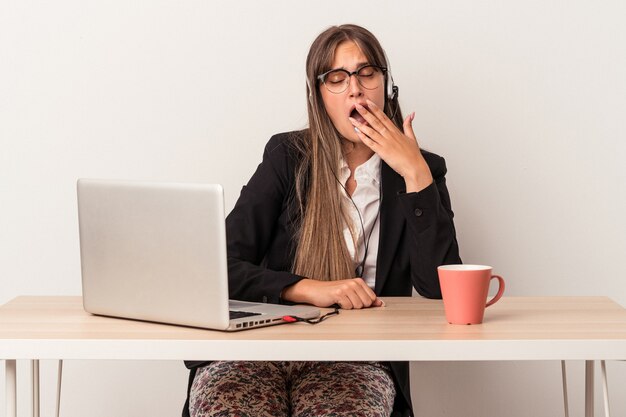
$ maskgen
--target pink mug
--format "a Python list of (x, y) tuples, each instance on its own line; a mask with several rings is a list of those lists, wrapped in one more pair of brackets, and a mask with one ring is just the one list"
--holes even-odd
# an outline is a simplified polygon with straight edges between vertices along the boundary
[[(504, 279), (500, 276), (492, 274), (492, 267), (480, 265), (446, 265), (437, 267), (441, 288), (446, 318), (450, 324), (480, 324), (483, 320), (485, 308), (490, 306), (497, 302), (503, 294), (505, 287)], [(490, 301), (486, 302), (490, 283), (492, 279), (497, 279), (499, 283), (499, 288), (497, 293)]]

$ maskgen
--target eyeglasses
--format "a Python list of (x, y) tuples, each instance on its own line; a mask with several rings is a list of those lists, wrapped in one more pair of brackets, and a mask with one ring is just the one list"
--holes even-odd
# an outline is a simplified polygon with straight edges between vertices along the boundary
[(351, 76), (355, 75), (359, 83), (363, 88), (371, 90), (377, 88), (382, 84), (383, 78), (382, 76), (386, 73), (387, 68), (374, 65), (366, 65), (359, 68), (355, 72), (350, 72), (344, 69), (332, 69), (322, 74), (317, 76), (317, 79), (324, 84), (328, 91), (332, 93), (337, 94), (345, 92), (349, 85)]

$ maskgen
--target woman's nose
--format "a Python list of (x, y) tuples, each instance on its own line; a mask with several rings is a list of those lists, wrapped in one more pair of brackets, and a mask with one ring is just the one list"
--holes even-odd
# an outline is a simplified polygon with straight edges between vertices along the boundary
[(358, 79), (356, 74), (352, 74), (349, 78), (348, 80), (349, 84), (348, 86), (348, 90), (350, 94), (350, 97), (357, 97), (363, 95), (363, 92), (362, 87)]

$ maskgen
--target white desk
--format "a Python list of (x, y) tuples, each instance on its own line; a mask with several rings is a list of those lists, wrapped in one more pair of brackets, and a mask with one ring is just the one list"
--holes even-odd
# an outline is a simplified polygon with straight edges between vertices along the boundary
[(481, 325), (466, 326), (450, 325), (445, 322), (442, 301), (416, 297), (384, 298), (387, 307), (347, 311), (316, 326), (300, 323), (229, 333), (93, 316), (83, 311), (80, 297), (19, 297), (0, 307), (0, 359), (6, 359), (7, 397), (7, 417), (15, 417), (15, 360), (68, 359), (191, 360), (339, 360), (424, 361), (587, 360), (587, 376), (586, 417), (593, 416), (593, 360), (626, 360), (626, 310), (606, 297), (506, 297), (486, 311), (485, 322)]

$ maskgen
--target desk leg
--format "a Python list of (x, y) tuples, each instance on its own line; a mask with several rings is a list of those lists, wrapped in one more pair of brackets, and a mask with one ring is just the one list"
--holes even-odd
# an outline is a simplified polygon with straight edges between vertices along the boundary
[(566, 364), (564, 360), (561, 361), (562, 375), (562, 386), (563, 390), (564, 410), (564, 417), (569, 417), (568, 395), (567, 381)]
[(39, 360), (31, 360), (32, 382), (32, 417), (40, 417), (40, 373)]
[(56, 412), (55, 416), (58, 417), (60, 416), (60, 410), (61, 394), (62, 374), (63, 364), (63, 360), (59, 360), (58, 363), (58, 372), (57, 389), (56, 408)]
[(17, 417), (17, 411), (16, 404), (17, 400), (16, 381), (16, 360), (5, 360), (6, 376), (6, 417)]
[(586, 360), (585, 379), (585, 417), (594, 417), (594, 360)]
[(610, 417), (610, 405), (608, 393), (608, 385), (606, 367), (606, 361), (602, 359), (601, 363), (602, 379), (603, 387), (604, 401), (605, 417)]

